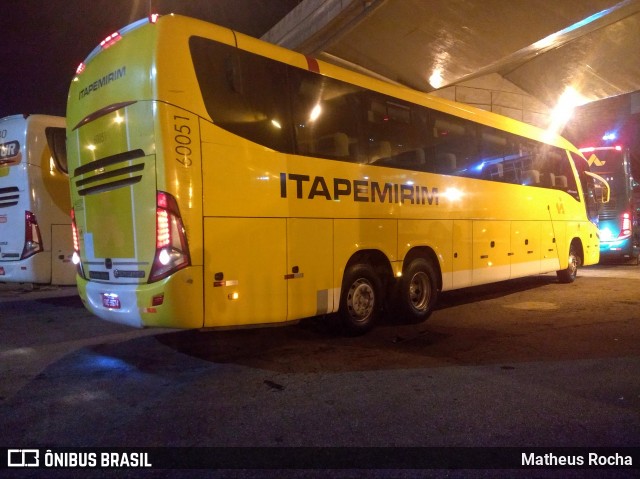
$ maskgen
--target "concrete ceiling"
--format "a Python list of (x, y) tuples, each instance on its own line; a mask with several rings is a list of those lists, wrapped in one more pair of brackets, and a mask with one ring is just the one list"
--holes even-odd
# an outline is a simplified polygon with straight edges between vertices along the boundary
[(528, 94), (550, 107), (554, 105), (565, 88), (571, 86), (589, 102), (640, 90), (640, 0), (304, 0), (262, 38), (298, 51), (373, 74), (427, 92), (457, 84), (491, 74), (498, 74)]

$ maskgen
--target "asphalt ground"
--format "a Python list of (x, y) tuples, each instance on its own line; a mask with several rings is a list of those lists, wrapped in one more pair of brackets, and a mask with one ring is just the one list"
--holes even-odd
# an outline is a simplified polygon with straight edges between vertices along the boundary
[[(438, 310), (424, 324), (400, 324), (389, 316), (370, 334), (355, 338), (341, 337), (326, 318), (315, 318), (287, 327), (222, 331), (138, 330), (98, 320), (85, 310), (73, 287), (32, 288), (28, 285), (0, 286), (0, 448), (73, 448), (154, 447), (263, 448), (299, 452), (315, 447), (319, 453), (356, 447), (373, 453), (421, 448), (472, 448), (474, 452), (498, 448), (547, 451), (556, 448), (577, 448), (583, 452), (606, 448), (623, 453), (640, 446), (640, 268), (629, 265), (601, 265), (582, 269), (574, 284), (559, 284), (553, 275), (542, 275), (441, 294)], [(161, 477), (638, 477), (638, 466), (634, 468), (561, 468), (506, 471), (450, 468), (422, 469), (251, 469), (171, 471), (85, 470), (78, 477), (140, 477), (142, 472)], [(11, 469), (11, 477), (75, 477), (76, 469), (19, 471)]]

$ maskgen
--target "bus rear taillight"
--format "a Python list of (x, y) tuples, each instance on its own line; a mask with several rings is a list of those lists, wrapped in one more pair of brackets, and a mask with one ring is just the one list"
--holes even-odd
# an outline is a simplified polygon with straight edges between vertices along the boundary
[(73, 208), (71, 210), (71, 221), (72, 233), (73, 247), (74, 251), (72, 257), (72, 263), (76, 265), (77, 272), (80, 276), (84, 278), (84, 273), (81, 261), (80, 252), (80, 248), (78, 231), (75, 218), (75, 212)]
[(163, 279), (178, 270), (190, 265), (190, 258), (186, 236), (176, 200), (170, 194), (163, 192), (157, 192), (156, 221), (156, 249), (154, 262), (149, 277), (149, 282), (154, 282)]
[(621, 229), (619, 234), (618, 239), (623, 239), (627, 238), (631, 236), (631, 217), (629, 212), (624, 212), (621, 218)]
[(39, 252), (43, 251), (42, 239), (36, 217), (31, 211), (25, 211), (25, 238), (23, 250), (21, 255), (21, 259), (27, 258)]

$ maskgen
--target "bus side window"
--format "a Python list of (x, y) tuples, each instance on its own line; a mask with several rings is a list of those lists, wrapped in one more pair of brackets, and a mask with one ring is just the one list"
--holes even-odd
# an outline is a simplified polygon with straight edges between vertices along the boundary
[(292, 120), (294, 127), (296, 150), (298, 154), (352, 162), (365, 162), (364, 154), (360, 139), (361, 111), (360, 88), (355, 86), (301, 69), (290, 67), (288, 71), (289, 85), (292, 102)]
[(442, 174), (466, 176), (473, 176), (468, 172), (472, 171), (478, 160), (479, 154), (476, 125), (469, 121), (441, 113), (434, 113), (435, 121), (432, 133), (435, 147), (435, 171)]
[(577, 185), (574, 174), (568, 159), (567, 151), (554, 147), (549, 147), (552, 153), (550, 154), (551, 164), (549, 165), (551, 181), (549, 187), (569, 193), (577, 200), (579, 197), (577, 193)]
[(502, 182), (506, 181), (503, 162), (507, 148), (507, 138), (505, 133), (493, 128), (485, 126), (481, 126), (479, 135), (480, 141), (480, 152), (478, 161), (471, 170), (476, 172), (478, 177), (489, 180)]
[(290, 117), (286, 89), (286, 66), (276, 61), (223, 44), (199, 37), (190, 37), (190, 49), (196, 74), (206, 108), (213, 122), (222, 128), (256, 143), (278, 151), (292, 153), (293, 149)]
[(230, 90), (234, 92), (239, 94), (243, 94), (244, 92), (242, 77), (242, 73), (238, 56), (231, 53), (225, 60), (226, 72), (228, 85)]
[(57, 127), (47, 127), (45, 130), (48, 144), (55, 164), (58, 169), (68, 175), (66, 140), (66, 132), (65, 128)]

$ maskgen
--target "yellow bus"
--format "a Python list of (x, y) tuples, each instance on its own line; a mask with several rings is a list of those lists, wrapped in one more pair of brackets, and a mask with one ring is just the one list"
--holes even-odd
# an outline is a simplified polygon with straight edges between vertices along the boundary
[[(63, 117), (38, 114), (34, 115), (12, 115), (0, 119), (0, 282), (69, 285), (76, 284), (76, 269), (71, 261), (73, 251), (70, 212), (71, 206), (64, 148), (66, 124)], [(59, 156), (55, 159), (51, 153), (57, 143)]]
[(561, 282), (573, 282), (579, 265), (595, 264), (599, 258), (598, 230), (589, 218), (598, 216), (585, 157), (566, 140), (513, 120), (361, 75), (199, 20), (169, 15), (141, 20), (107, 37), (80, 65), (70, 87), (67, 114), (67, 142), (79, 291), (86, 307), (100, 318), (139, 327), (213, 328), (278, 323), (337, 312), (348, 334), (366, 332), (385, 309), (409, 320), (424, 320), (431, 314), (439, 292), (557, 270)]

